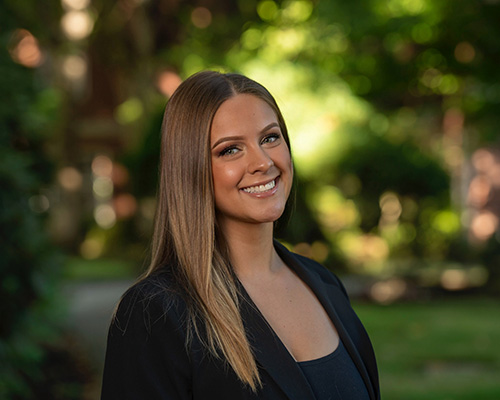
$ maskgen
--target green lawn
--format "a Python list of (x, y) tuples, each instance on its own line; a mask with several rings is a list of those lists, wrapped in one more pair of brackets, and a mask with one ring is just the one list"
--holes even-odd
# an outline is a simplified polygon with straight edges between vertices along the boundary
[(81, 258), (73, 257), (67, 260), (63, 275), (65, 279), (72, 280), (105, 280), (128, 279), (135, 279), (139, 274), (140, 269), (135, 263), (122, 260), (110, 259), (106, 259), (86, 260)]
[(423, 303), (397, 304), (387, 306), (357, 303), (353, 305), (369, 333), (375, 348), (379, 367), (382, 395), (382, 400), (500, 400), (500, 300), (484, 299), (454, 299), (434, 301)]

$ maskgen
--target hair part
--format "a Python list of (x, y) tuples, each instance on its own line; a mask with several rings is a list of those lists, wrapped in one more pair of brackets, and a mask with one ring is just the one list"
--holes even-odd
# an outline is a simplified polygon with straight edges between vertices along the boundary
[(260, 84), (242, 75), (236, 74), (223, 74), (211, 71), (202, 71), (190, 77), (180, 85), (167, 104), (162, 125), (162, 133), (158, 200), (152, 244), (152, 258), (146, 276), (165, 266), (171, 269), (186, 298), (189, 308), (187, 345), (195, 334), (210, 353), (227, 361), (240, 380), (256, 391), (261, 383), (254, 355), (246, 336), (240, 312), (237, 282), (231, 266), (228, 247), (217, 223), (211, 165), (210, 132), (214, 116), (222, 103), (238, 94), (250, 94), (262, 99), (274, 110), (284, 138), (290, 150), (287, 128), (282, 115), (272, 95)]

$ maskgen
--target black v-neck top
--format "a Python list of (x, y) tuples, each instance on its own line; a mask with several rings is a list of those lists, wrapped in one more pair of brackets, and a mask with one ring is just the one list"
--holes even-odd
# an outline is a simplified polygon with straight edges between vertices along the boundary
[(315, 360), (305, 361), (297, 363), (309, 383), (314, 394), (317, 400), (369, 400), (369, 395), (365, 385), (356, 367), (345, 348), (340, 339), (337, 349), (330, 354)]
[[(212, 356), (206, 352), (204, 330), (200, 330), (201, 338), (193, 334), (190, 346), (186, 346), (187, 319), (190, 309), (175, 278), (175, 264), (168, 265), (134, 285), (123, 297), (109, 330), (101, 400), (164, 400), (168, 399), (185, 400), (229, 399), (262, 400), (315, 400), (315, 395), (301, 369), (243, 293), (240, 294), (240, 311), (250, 345), (254, 351), (263, 386), (255, 392), (241, 381), (223, 358)], [(347, 350), (363, 379), (373, 400), (380, 400), (378, 377), (374, 353), (367, 333), (350, 305), (348, 297), (341, 283), (335, 275), (314, 261), (289, 252), (277, 242), (275, 246), (280, 256), (314, 292), (332, 320)], [(193, 252), (198, 247), (193, 242)]]

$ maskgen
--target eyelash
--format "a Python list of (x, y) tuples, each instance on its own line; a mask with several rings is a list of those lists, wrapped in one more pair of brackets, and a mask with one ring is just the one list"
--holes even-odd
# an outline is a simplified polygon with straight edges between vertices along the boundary
[[(233, 145), (232, 145), (225, 148), (219, 152), (219, 157), (223, 157), (221, 156), (232, 155), (228, 153), (233, 150), (238, 150), (237, 146)], [(262, 140), (263, 144), (266, 140), (270, 139), (274, 139), (272, 141), (267, 143), (272, 143), (279, 139), (280, 135), (277, 133), (273, 133), (266, 135)]]
[(220, 157), (228, 155), (231, 150), (237, 150), (237, 147), (235, 146), (229, 146), (223, 149), (223, 150), (219, 152), (219, 155)]
[(281, 136), (277, 133), (272, 133), (268, 135), (266, 135), (263, 139), (263, 141), (271, 138), (275, 139), (271, 142), (271, 143), (279, 139), (280, 137)]

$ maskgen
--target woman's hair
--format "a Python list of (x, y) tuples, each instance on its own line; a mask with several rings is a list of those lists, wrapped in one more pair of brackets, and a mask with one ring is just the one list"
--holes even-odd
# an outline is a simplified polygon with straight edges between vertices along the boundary
[(222, 233), (217, 225), (211, 163), (210, 138), (211, 125), (215, 114), (223, 102), (238, 94), (251, 94), (265, 101), (275, 113), (285, 140), (290, 150), (287, 128), (281, 113), (272, 95), (260, 84), (244, 76), (236, 74), (223, 74), (211, 71), (203, 71), (192, 76), (182, 83), (166, 105), (162, 127), (160, 174), (157, 211), (152, 244), (152, 259), (146, 276), (166, 265), (172, 269), (177, 283), (188, 298), (189, 316), (188, 343), (193, 334), (197, 335), (212, 354), (225, 358), (241, 381), (256, 390), (261, 383), (255, 360), (247, 338), (239, 310), (238, 290), (234, 273), (231, 266), (228, 248)]

